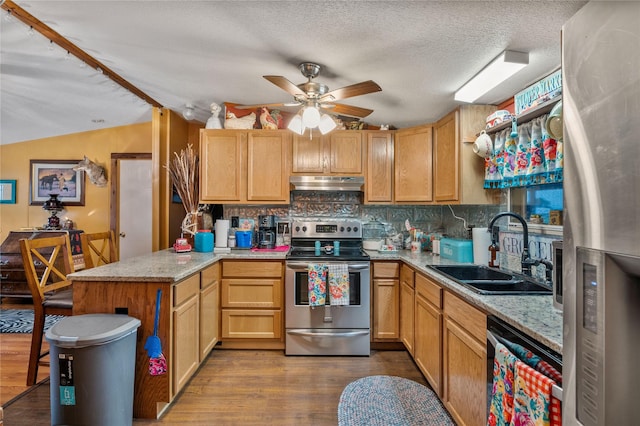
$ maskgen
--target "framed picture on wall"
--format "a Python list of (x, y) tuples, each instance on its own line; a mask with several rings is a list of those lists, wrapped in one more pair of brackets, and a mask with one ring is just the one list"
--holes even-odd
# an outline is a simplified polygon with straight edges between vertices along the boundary
[(16, 204), (16, 180), (0, 180), (0, 203), (9, 204)]
[(80, 160), (31, 160), (30, 163), (31, 168), (30, 173), (30, 205), (43, 205), (45, 201), (49, 199), (51, 194), (58, 194), (58, 198), (64, 205), (73, 206), (84, 206), (85, 202), (84, 185), (85, 175), (84, 171), (76, 171), (72, 168), (77, 165)]

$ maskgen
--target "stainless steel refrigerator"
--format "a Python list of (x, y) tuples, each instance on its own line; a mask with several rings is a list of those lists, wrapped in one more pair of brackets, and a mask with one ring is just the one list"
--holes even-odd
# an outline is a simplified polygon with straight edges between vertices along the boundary
[(563, 399), (563, 424), (568, 425), (630, 425), (640, 423), (640, 2), (591, 1), (562, 27), (563, 106), (565, 161), (565, 193), (563, 273), (564, 286)]

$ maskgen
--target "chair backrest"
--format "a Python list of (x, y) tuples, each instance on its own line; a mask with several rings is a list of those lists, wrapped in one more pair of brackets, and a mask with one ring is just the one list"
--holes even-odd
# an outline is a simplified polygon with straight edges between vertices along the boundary
[(70, 286), (72, 281), (67, 280), (67, 275), (74, 272), (74, 266), (68, 233), (60, 236), (34, 239), (21, 239), (20, 244), (25, 273), (32, 295), (34, 304), (41, 304), (44, 299), (44, 293)]
[(113, 231), (105, 231), (107, 232), (87, 233), (80, 234), (80, 237), (84, 260), (86, 270), (93, 267), (115, 262), (118, 261), (118, 256), (115, 238)]

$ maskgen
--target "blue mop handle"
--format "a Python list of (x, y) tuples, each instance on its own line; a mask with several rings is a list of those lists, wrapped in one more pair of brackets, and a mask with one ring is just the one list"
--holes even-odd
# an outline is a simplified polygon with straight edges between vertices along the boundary
[(156, 308), (154, 326), (154, 336), (157, 336), (158, 327), (159, 323), (160, 306), (161, 300), (162, 290), (158, 288), (157, 293), (156, 304)]

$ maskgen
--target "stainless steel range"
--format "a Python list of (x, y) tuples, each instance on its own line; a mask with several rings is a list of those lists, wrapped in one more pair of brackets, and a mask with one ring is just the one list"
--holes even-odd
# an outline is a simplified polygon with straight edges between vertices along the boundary
[[(285, 295), (286, 315), (286, 345), (285, 354), (290, 355), (361, 355), (368, 356), (370, 352), (370, 257), (362, 248), (362, 234), (361, 223), (356, 220), (337, 220), (335, 221), (294, 221), (292, 225), (291, 248), (286, 261)], [(349, 282), (349, 305), (332, 305), (327, 283), (327, 297), (324, 305), (312, 307), (309, 303), (309, 266), (332, 268), (332, 265), (341, 265), (348, 270)]]

